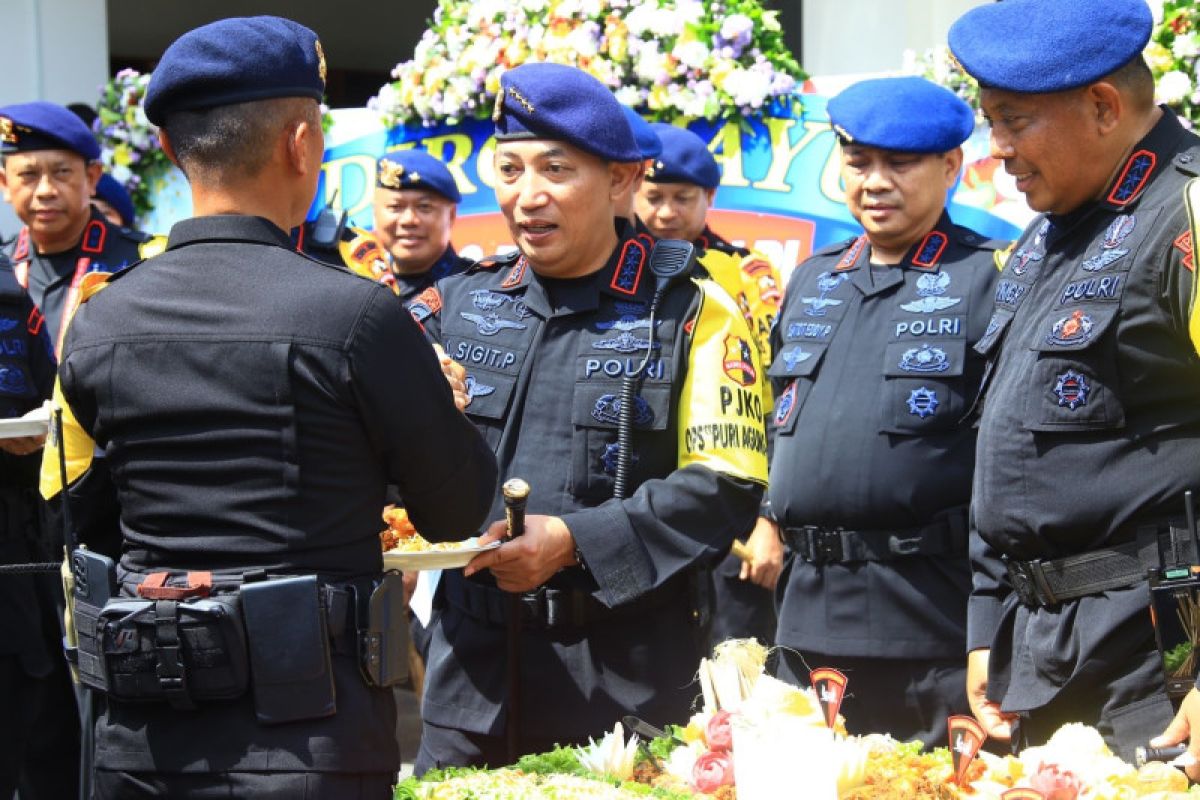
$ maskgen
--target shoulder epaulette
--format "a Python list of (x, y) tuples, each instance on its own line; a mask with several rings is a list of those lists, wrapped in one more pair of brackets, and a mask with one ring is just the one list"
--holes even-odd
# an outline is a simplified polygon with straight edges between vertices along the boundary
[(810, 256), (820, 256), (837, 254), (844, 251), (858, 239), (857, 235), (825, 246), (814, 251)]
[(1173, 160), (1173, 164), (1177, 169), (1186, 174), (1195, 177), (1200, 176), (1200, 145), (1193, 145), (1192, 147), (1183, 152), (1176, 155)]
[(126, 226), (109, 226), (116, 230), (122, 237), (140, 244), (148, 242), (156, 238), (163, 238), (150, 233)]
[(968, 228), (955, 225), (954, 230), (957, 241), (964, 245), (977, 249), (1000, 250), (1009, 247), (1012, 243), (1007, 240), (992, 239), (981, 235)]
[(514, 250), (508, 253), (490, 255), (478, 261), (472, 262), (467, 269), (468, 273), (483, 270), (492, 270), (513, 265), (517, 261), (520, 256), (519, 250)]

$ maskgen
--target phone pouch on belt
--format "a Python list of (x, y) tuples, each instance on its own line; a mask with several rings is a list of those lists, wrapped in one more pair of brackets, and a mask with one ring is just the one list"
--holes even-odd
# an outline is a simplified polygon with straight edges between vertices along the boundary
[(243, 584), (239, 593), (246, 630), (257, 719), (264, 724), (276, 724), (327, 717), (337, 712), (326, 616), (316, 575), (290, 578), (266, 580)]
[(384, 575), (370, 596), (365, 611), (365, 626), (360, 619), (360, 665), (368, 685), (379, 688), (386, 688), (401, 682), (407, 673), (405, 638), (398, 632), (408, 624), (402, 581), (399, 575), (389, 573)]

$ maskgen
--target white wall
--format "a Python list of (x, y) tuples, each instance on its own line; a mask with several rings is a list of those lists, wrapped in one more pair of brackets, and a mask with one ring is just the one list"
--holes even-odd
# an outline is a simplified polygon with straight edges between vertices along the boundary
[(904, 49), (912, 49), (919, 53), (928, 48), (944, 45), (949, 27), (966, 10), (992, 0), (804, 0), (802, 17), (803, 67), (814, 76), (895, 71), (901, 68)]
[[(4, 38), (4, 63), (0, 71), (0, 105), (37, 100), (47, 100), (64, 104), (80, 101), (94, 103), (98, 97), (98, 89), (108, 78), (107, 20), (105, 5), (101, 0), (0, 0)], [(0, 202), (0, 236), (10, 238), (21, 225), (7, 203)]]

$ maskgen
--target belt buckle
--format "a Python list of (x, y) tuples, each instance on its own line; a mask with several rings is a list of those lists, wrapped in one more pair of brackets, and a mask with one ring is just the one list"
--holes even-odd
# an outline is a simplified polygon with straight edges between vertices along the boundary
[(546, 593), (546, 588), (542, 586), (535, 590), (521, 594), (519, 598), (523, 612), (521, 617), (532, 627), (544, 630), (550, 628), (549, 609)]
[(892, 535), (888, 541), (888, 549), (891, 554), (899, 556), (907, 556), (919, 554), (922, 541), (921, 536), (916, 536), (909, 538), (902, 538)]
[(1006, 564), (1009, 578), (1015, 592), (1022, 603), (1028, 606), (1044, 606), (1052, 604), (1056, 601), (1046, 582), (1041, 559), (1021, 561), (1006, 558)]
[(812, 564), (819, 566), (831, 563), (837, 563), (844, 560), (844, 551), (842, 537), (843, 529), (839, 527), (834, 529), (823, 529), (814, 527), (809, 530), (809, 538)]

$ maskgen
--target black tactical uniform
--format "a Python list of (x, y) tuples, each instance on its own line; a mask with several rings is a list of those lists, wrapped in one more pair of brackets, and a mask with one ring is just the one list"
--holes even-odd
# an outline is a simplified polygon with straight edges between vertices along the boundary
[[(65, 798), (78, 793), (79, 723), (74, 696), (61, 652), (58, 610), (63, 598), (57, 574), (0, 575), (0, 695), (7, 717), (0, 729), (0, 797), (11, 797), (19, 785), (22, 798)], [(29, 297), (18, 283), (10, 263), (0, 254), (0, 418), (20, 417), (49, 397), (54, 381), (55, 362), (48, 335)], [(40, 521), (37, 481), (40, 454), (18, 456), (0, 453), (0, 564), (12, 564), (60, 560), (62, 550), (54, 544), (56, 531), (45, 531)]]
[(1163, 117), (1132, 151), (1103, 197), (1063, 216), (1042, 216), (1031, 223), (1008, 260), (996, 291), (996, 309), (978, 350), (989, 358), (990, 376), (983, 390), (973, 502), (974, 593), (970, 609), (970, 648), (991, 648), (989, 695), (1009, 711), (1028, 712), (1020, 733), (1026, 741), (1043, 741), (1063, 721), (1094, 724), (1128, 760), (1134, 747), (1159, 734), (1172, 719), (1148, 614), (1144, 564), (1106, 590), (1075, 597), (1055, 575), (1074, 584), (1079, 568), (1049, 569), (1058, 601), (1045, 595), (1028, 564), (1015, 563), (1011, 580), (1001, 560), (1056, 559), (1123, 545), (1135, 546), (1139, 538), (1183, 515), (1183, 490), (1200, 487), (1200, 404), (1197, 400), (1200, 360), (1188, 331), (1194, 320), (1192, 235), (1184, 202), (1184, 185), (1200, 172), (1200, 142), (1165, 108)]
[[(850, 678), (844, 714), (852, 732), (889, 732), (903, 739), (918, 738), (931, 745), (944, 741), (946, 714), (966, 712), (964, 644), (970, 577), (967, 555), (967, 515), (975, 442), (975, 431), (962, 421), (982, 375), (983, 360), (969, 348), (986, 330), (996, 274), (995, 244), (943, 216), (898, 265), (871, 265), (866, 235), (821, 250), (794, 271), (773, 336), (774, 445), (768, 494), (771, 512), (783, 530), (791, 555), (778, 585), (779, 613), (777, 644), (801, 652), (809, 667), (835, 667)], [(808, 669), (785, 651), (784, 675), (807, 685)]]
[[(696, 691), (692, 680), (706, 643), (707, 626), (693, 612), (707, 612), (707, 570), (736, 536), (751, 527), (765, 474), (765, 447), (758, 396), (761, 373), (748, 330), (730, 299), (714, 283), (681, 277), (665, 294), (651, 332), (647, 313), (655, 288), (645, 249), (632, 227), (619, 220), (620, 242), (603, 268), (577, 279), (545, 279), (517, 257), (476, 267), (440, 283), (425, 326), (430, 336), (467, 369), (472, 401), (467, 410), (497, 455), (503, 477), (522, 477), (532, 485), (528, 513), (562, 516), (586, 566), (562, 570), (543, 587), (521, 597), (521, 751), (528, 752), (601, 734), (629, 712), (660, 725), (686, 718)], [(423, 708), (425, 730), (417, 772), (456, 758), (447, 729), (467, 734), (493, 765), (504, 759), (503, 749), (487, 745), (502, 739), (506, 718), (505, 599), (487, 571), (466, 580), (460, 571), (444, 572), (438, 589)], [(621, 376), (637, 367), (648, 350), (654, 351), (633, 409), (634, 434), (628, 499), (613, 499)], [(503, 518), (502, 501), (496, 497), (490, 518)]]
[[(480, 524), (494, 492), (495, 464), (480, 436), (451, 403), (449, 388), (427, 343), (388, 290), (293, 252), (287, 235), (263, 218), (218, 215), (187, 220), (174, 226), (166, 253), (118, 276), (80, 308), (69, 330), (60, 372), (62, 394), (78, 424), (67, 430), (68, 453), (86, 453), (90, 439), (105, 449), (119, 493), (125, 547), (118, 572), (125, 592), (156, 570), (210, 570), (233, 579), (253, 568), (274, 575), (318, 575), (324, 582), (359, 585), (381, 572), (380, 517), (386, 484), (398, 484), (413, 521), (430, 540), (457, 539)], [(301, 797), (306, 779), (325, 796), (354, 797), (387, 791), (399, 767), (391, 690), (368, 688), (360, 672), (352, 630), (337, 631), (331, 609), (337, 713), (327, 718), (270, 726), (256, 723), (252, 696), (180, 711), (161, 702), (123, 703), (110, 699), (96, 726), (97, 786), (103, 795), (125, 797), (139, 781), (178, 792), (227, 784), (235, 796), (257, 796), (267, 790)]]
[(45, 320), (45, 324), (57, 351), (61, 347), (64, 331), (63, 324), (66, 310), (78, 302), (80, 287), (85, 275), (92, 272), (118, 272), (133, 263), (160, 250), (162, 240), (133, 229), (112, 224), (93, 207), (90, 212), (91, 217), (78, 244), (70, 250), (53, 254), (38, 254), (30, 239), (28, 228), (22, 228), (10, 251), (17, 279), (29, 292)]

